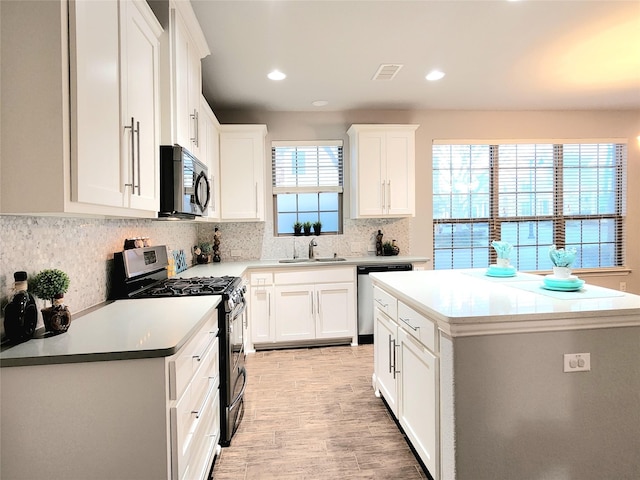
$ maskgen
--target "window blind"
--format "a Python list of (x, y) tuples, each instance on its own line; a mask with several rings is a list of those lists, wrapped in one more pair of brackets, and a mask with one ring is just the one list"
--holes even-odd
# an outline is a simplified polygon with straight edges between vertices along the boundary
[(342, 141), (308, 142), (272, 142), (272, 185), (274, 194), (281, 193), (326, 192), (330, 191), (342, 193), (343, 187), (343, 154)]
[(549, 246), (576, 248), (579, 253), (573, 268), (595, 268), (624, 266), (626, 200), (626, 142), (600, 140), (589, 142), (579, 141), (479, 143), (474, 144), (434, 142), (433, 149), (434, 264), (436, 268), (464, 268), (485, 266), (495, 259), (493, 250), (489, 247), (491, 240), (505, 240), (515, 245), (512, 262), (521, 270), (544, 270), (552, 267), (548, 258)]

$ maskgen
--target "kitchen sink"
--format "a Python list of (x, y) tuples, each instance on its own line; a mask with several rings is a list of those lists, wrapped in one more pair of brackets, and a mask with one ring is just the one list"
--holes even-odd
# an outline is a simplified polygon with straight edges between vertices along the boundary
[(313, 259), (304, 258), (300, 258), (292, 259), (293, 258), (285, 259), (280, 259), (278, 263), (302, 263), (325, 262), (335, 262), (346, 261), (346, 259), (341, 257), (320, 257)]

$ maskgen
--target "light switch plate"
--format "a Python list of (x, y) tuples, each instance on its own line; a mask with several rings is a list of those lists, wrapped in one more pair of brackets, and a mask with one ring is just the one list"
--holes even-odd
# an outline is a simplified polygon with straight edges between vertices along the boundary
[(590, 371), (590, 353), (574, 353), (572, 354), (564, 354), (564, 373), (577, 372)]

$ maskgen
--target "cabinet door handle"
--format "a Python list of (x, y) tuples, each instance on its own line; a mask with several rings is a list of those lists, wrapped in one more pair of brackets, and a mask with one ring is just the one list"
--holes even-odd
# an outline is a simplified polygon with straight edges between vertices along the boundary
[(387, 180), (387, 185), (388, 191), (386, 196), (387, 200), (387, 210), (389, 211), (391, 208), (391, 184), (390, 180)]
[(131, 183), (127, 183), (123, 186), (127, 187), (127, 186), (131, 187), (133, 193), (135, 193), (135, 187), (136, 189), (135, 180), (135, 139), (134, 135), (135, 131), (135, 121), (134, 117), (131, 117), (131, 124), (123, 127), (131, 130), (131, 146), (130, 150), (131, 172)]
[(198, 145), (198, 114), (197, 109), (194, 109), (193, 114), (190, 114), (190, 118), (192, 119), (193, 123), (193, 135), (190, 139), (193, 144), (197, 147)]
[(389, 354), (389, 363), (388, 361), (389, 367), (389, 372), (391, 375), (392, 371), (392, 354), (393, 346), (392, 346), (394, 342), (392, 339), (392, 337), (390, 333), (389, 336), (389, 350), (388, 348)]
[(199, 113), (198, 111), (194, 109), (195, 117), (195, 136), (196, 142), (195, 140), (196, 146), (199, 146)]
[(394, 345), (393, 352), (393, 378), (395, 379), (397, 374), (401, 373), (400, 372), (397, 368), (397, 349), (400, 345), (394, 339), (393, 342), (393, 347)]
[(138, 191), (138, 195), (141, 196), (141, 166), (140, 143), (140, 124), (139, 120), (136, 124), (137, 151), (137, 160), (138, 180), (137, 187)]
[(381, 186), (381, 207), (383, 211), (385, 208), (385, 182), (383, 179)]
[[(201, 405), (198, 410), (194, 410), (190, 413), (195, 414), (195, 418), (197, 419), (201, 416), (208, 401), (210, 397), (214, 390), (215, 382), (210, 388), (205, 397)], [(209, 377), (209, 380), (216, 378), (214, 377)]]
[(258, 184), (256, 181), (255, 186), (255, 206), (256, 218), (258, 218)]
[(268, 306), (268, 316), (270, 319), (271, 315), (271, 297), (270, 292), (267, 292)]
[(405, 319), (401, 317), (398, 317), (399, 319), (407, 325), (414, 331), (420, 330), (418, 329), (421, 327), (411, 325), (410, 320), (411, 319)]
[(216, 208), (215, 199), (215, 175), (212, 175), (211, 185), (212, 197), (212, 198), (211, 208), (214, 212)]
[(320, 296), (319, 292), (316, 292), (316, 300), (317, 300), (316, 304), (316, 308), (318, 317), (320, 317), (321, 313), (321, 309)]
[(314, 306), (314, 299), (313, 292), (310, 292), (311, 302), (311, 314), (313, 317), (315, 309)]

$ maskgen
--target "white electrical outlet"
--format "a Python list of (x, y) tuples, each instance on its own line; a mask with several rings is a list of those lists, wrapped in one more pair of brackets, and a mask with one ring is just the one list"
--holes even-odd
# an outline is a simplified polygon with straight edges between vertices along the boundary
[(575, 353), (571, 354), (564, 354), (564, 372), (575, 372), (590, 371), (590, 353)]
[(367, 251), (370, 252), (376, 252), (376, 248), (375, 245), (369, 245)]
[(231, 256), (234, 257), (240, 257), (242, 254), (241, 250), (231, 250)]
[(619, 285), (619, 290), (623, 292), (626, 292), (626, 282), (620, 282)]

